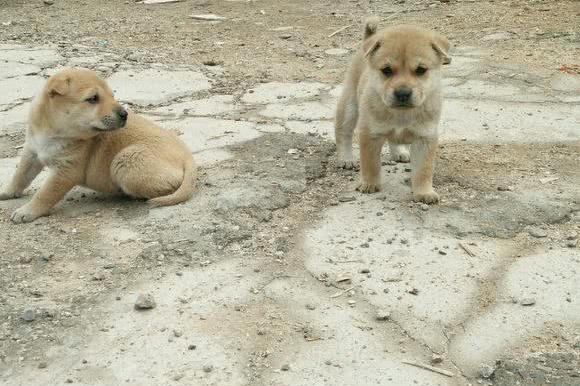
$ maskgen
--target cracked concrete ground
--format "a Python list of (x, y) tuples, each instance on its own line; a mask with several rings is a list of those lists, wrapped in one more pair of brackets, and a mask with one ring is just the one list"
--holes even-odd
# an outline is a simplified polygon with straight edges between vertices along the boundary
[[(474, 47), (458, 47), (446, 72), (446, 101), (442, 121), (442, 143), (434, 182), (442, 197), (441, 205), (428, 207), (410, 202), (407, 165), (384, 163), (382, 192), (370, 196), (354, 192), (358, 173), (335, 169), (332, 116), (341, 86), (314, 82), (268, 82), (228, 95), (211, 88), (225, 68), (128, 64), (113, 54), (76, 51), (73, 57), (56, 48), (0, 45), (0, 183), (5, 185), (16, 166), (30, 100), (47, 76), (61, 66), (80, 65), (95, 69), (107, 78), (121, 100), (165, 127), (179, 130), (201, 165), (202, 174), (195, 197), (185, 205), (151, 210), (144, 203), (111, 198), (78, 188), (47, 217), (29, 225), (10, 225), (9, 214), (30, 198), (0, 202), (0, 312), (0, 384), (7, 385), (238, 385), (468, 385), (478, 383), (498, 385), (577, 385), (580, 374), (580, 256), (577, 239), (580, 230), (579, 119), (577, 77), (484, 64), (485, 52)], [(133, 307), (139, 293), (151, 293), (158, 307), (138, 312)], [(408, 365), (406, 361), (429, 364), (452, 373), (452, 377)], [(41, 174), (30, 191), (34, 191), (43, 178)]]

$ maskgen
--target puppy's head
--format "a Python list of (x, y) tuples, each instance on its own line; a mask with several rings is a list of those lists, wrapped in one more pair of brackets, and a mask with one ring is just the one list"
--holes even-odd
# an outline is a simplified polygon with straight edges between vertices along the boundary
[(395, 109), (411, 109), (422, 105), (432, 92), (440, 91), (440, 70), (442, 65), (450, 63), (448, 53), (450, 45), (447, 39), (436, 32), (413, 26), (400, 25), (377, 32), (378, 19), (373, 18), (368, 20), (365, 26), (365, 33), (363, 45), (363, 51), (371, 71), (371, 83), (387, 107)]
[(84, 69), (66, 69), (52, 76), (48, 81), (43, 92), (43, 101), (46, 115), (54, 129), (58, 131), (59, 135), (67, 137), (83, 137), (95, 135), (102, 132), (112, 131), (124, 127), (127, 120), (128, 113), (115, 99), (112, 91), (104, 81), (98, 77), (95, 72)]

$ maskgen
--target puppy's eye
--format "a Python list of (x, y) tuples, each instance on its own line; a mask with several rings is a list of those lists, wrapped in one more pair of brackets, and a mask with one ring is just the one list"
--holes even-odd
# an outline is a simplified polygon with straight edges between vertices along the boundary
[(416, 74), (420, 76), (425, 74), (428, 70), (427, 68), (423, 66), (419, 66), (415, 71)]
[(85, 101), (91, 104), (96, 104), (98, 103), (100, 99), (98, 94), (96, 94), (86, 99)]
[(393, 75), (393, 71), (391, 67), (389, 65), (381, 70), (383, 74), (387, 77), (391, 77)]

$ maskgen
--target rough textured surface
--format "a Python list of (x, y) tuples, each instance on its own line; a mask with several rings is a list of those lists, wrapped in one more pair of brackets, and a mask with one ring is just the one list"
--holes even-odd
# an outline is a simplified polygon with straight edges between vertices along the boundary
[[(211, 34), (202, 65), (177, 66), (158, 52), (167, 48), (136, 49), (128, 38), (121, 43), (126, 52), (109, 47), (117, 35), (108, 31), (105, 39), (82, 35), (83, 44), (51, 48), (41, 45), (0, 45), (0, 82), (3, 86), (0, 105), (0, 189), (9, 179), (17, 163), (30, 98), (58, 65), (84, 65), (112, 79), (123, 99), (165, 127), (179, 130), (201, 166), (197, 194), (185, 205), (150, 210), (143, 202), (107, 197), (78, 187), (46, 218), (18, 227), (8, 221), (10, 213), (28, 200), (47, 174), (41, 174), (23, 199), (0, 202), (0, 384), (10, 386), (79, 385), (352, 385), (357, 384), (406, 385), (577, 385), (580, 362), (579, 256), (577, 243), (580, 215), (578, 160), (578, 90), (566, 87), (556, 69), (540, 70), (490, 59), (500, 46), (518, 39), (492, 40), (494, 47), (456, 47), (452, 65), (446, 68), (446, 105), (442, 120), (443, 133), (434, 181), (443, 201), (434, 207), (411, 203), (408, 165), (384, 163), (382, 192), (368, 196), (355, 191), (358, 173), (335, 169), (332, 112), (341, 88), (338, 83), (349, 57), (323, 53), (330, 49), (355, 49), (361, 36), (354, 27), (336, 35), (340, 45), (328, 37), (302, 45), (300, 34), (309, 17), (260, 41), (261, 50), (249, 50), (247, 56), (229, 55), (235, 47), (249, 48), (264, 32), (262, 24), (250, 39), (231, 40), (232, 34), (254, 25), (215, 4), (209, 11), (229, 17), (218, 25), (197, 24)], [(192, 6), (189, 2), (151, 6), (116, 1), (119, 10), (132, 6), (162, 27), (174, 8)], [(446, 11), (434, 19), (444, 29), (472, 3), (453, 2), (402, 15), (411, 18), (437, 8)], [(286, 18), (279, 25), (288, 27), (286, 5), (278, 2), (273, 12), (264, 1), (255, 20), (263, 24), (273, 14)], [(61, 0), (49, 7), (34, 1), (51, 22), (66, 9), (75, 9), (76, 2)], [(331, 14), (326, 8), (316, 16), (316, 31), (326, 37), (349, 22), (336, 15), (332, 25), (321, 26), (319, 14)], [(267, 74), (257, 76), (246, 60), (267, 50), (275, 65), (258, 64)], [(408, 0), (404, 5), (374, 1), (372, 7), (390, 13), (424, 4)], [(152, 294), (157, 307), (140, 313), (133, 308), (139, 294)], [(403, 360), (429, 364), (453, 372), (453, 378), (407, 365)], [(179, 35), (178, 49), (189, 44), (205, 45), (196, 32)], [(276, 56), (288, 52), (300, 65), (289, 67)], [(551, 18), (532, 4), (534, 22)], [(289, 43), (293, 50), (262, 49)], [(548, 38), (550, 50), (558, 47), (559, 38)], [(479, 30), (479, 38), (503, 31)], [(170, 32), (162, 37), (163, 47), (175, 36)], [(320, 2), (310, 2), (303, 9), (318, 9)], [(20, 22), (1, 31), (21, 29)], [(1, 17), (15, 13), (11, 5)], [(148, 32), (145, 36), (154, 43), (156, 35)]]

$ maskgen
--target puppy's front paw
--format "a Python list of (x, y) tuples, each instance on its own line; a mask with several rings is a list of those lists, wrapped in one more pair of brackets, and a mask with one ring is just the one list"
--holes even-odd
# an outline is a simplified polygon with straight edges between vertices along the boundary
[(337, 167), (343, 169), (349, 169), (347, 170), (357, 169), (358, 167), (358, 165), (356, 161), (352, 160), (339, 160), (337, 164)]
[(402, 163), (409, 163), (410, 161), (410, 153), (407, 151), (402, 151), (390, 155), (391, 160)]
[(5, 192), (0, 192), (0, 200), (6, 200), (15, 199), (21, 197), (22, 195), (21, 193), (4, 191)]
[(427, 192), (417, 193), (413, 195), (414, 202), (415, 201), (422, 202), (428, 204), (433, 204), (439, 202), (439, 195), (434, 191), (429, 191)]
[(12, 222), (17, 223), (15, 224), (26, 223), (31, 222), (38, 218), (44, 214), (31, 210), (29, 203), (19, 208), (12, 214), (11, 218)]
[(378, 184), (374, 184), (362, 183), (356, 188), (356, 190), (366, 194), (378, 192), (380, 190), (380, 186)]

